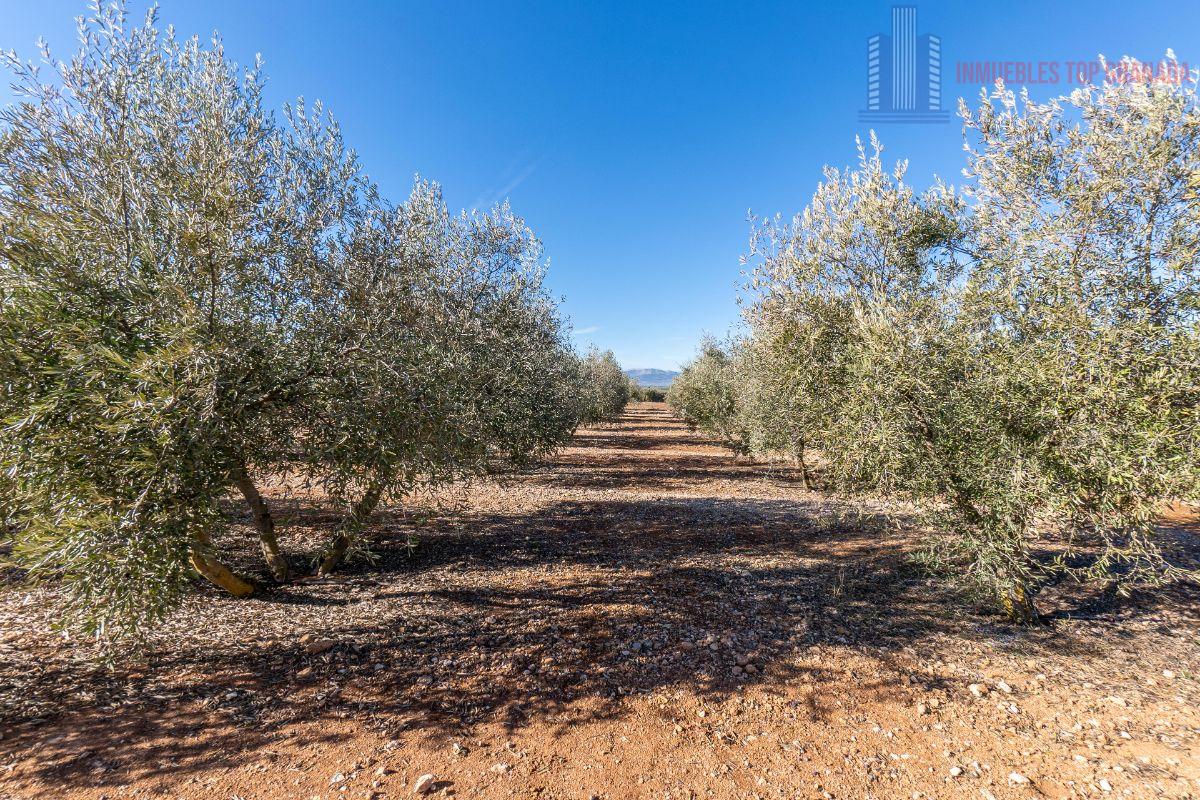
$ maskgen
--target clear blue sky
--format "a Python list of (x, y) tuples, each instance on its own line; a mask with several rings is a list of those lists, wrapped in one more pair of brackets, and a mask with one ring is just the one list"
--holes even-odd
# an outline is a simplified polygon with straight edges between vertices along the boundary
[[(871, 127), (856, 116), (864, 105), (866, 37), (889, 29), (891, 2), (584, 2), (577, 0), (534, 2), (314, 2), (310, 0), (163, 0), (160, 18), (187, 34), (220, 31), (233, 58), (246, 63), (259, 51), (266, 60), (271, 98), (277, 106), (298, 95), (323, 100), (333, 110), (371, 175), (394, 200), (405, 196), (414, 172), (441, 182), (452, 207), (472, 207), (507, 195), (544, 242), (551, 261), (550, 287), (564, 298), (581, 343), (611, 348), (626, 367), (675, 367), (691, 355), (702, 330), (721, 334), (737, 321), (735, 293), (747, 235), (746, 212), (792, 214), (807, 203), (824, 163), (844, 164), (854, 159), (853, 138)], [(980, 87), (956, 82), (956, 62), (990, 60), (1062, 62), (1129, 55), (1150, 59), (1173, 47), (1181, 60), (1200, 67), (1200, 2), (921, 2), (918, 29), (943, 37), (946, 107)], [(61, 56), (74, 48), (73, 18), (86, 7), (75, 0), (0, 0), (0, 46), (33, 58), (38, 34)], [(909, 157), (913, 183), (926, 184), (935, 173), (954, 178), (961, 167), (960, 130), (955, 122), (933, 126), (877, 125), (890, 158)], [(1070, 89), (1060, 84), (1031, 88), (1037, 98)]]

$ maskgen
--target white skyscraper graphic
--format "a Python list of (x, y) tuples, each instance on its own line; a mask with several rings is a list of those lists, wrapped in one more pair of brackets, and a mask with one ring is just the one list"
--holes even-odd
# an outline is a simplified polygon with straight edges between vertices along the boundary
[(860, 120), (887, 122), (945, 122), (950, 115), (941, 108), (941, 39), (933, 34), (918, 34), (916, 6), (893, 6), (890, 35), (879, 33), (867, 38), (867, 105), (860, 115)]

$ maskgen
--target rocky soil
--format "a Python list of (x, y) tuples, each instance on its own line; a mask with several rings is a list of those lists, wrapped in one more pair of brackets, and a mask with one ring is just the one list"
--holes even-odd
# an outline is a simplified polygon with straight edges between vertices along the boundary
[[(930, 798), (1200, 797), (1200, 589), (1184, 584), (1124, 599), (1063, 589), (1042, 598), (1047, 624), (1028, 630), (1005, 625), (924, 576), (911, 565), (912, 538), (889, 527), (869, 504), (841, 502), (804, 489), (791, 469), (739, 461), (685, 428), (660, 404), (640, 404), (618, 424), (581, 431), (573, 445), (526, 474), (454, 490), (386, 514), (376, 525), (375, 563), (361, 562), (336, 579), (280, 586), (251, 601), (232, 601), (204, 588), (153, 638), (149, 655), (104, 666), (88, 645), (51, 632), (55, 606), (46, 590), (0, 587), (0, 798), (212, 798), (249, 800), (431, 797), (500, 798)], [(277, 486), (272, 501), (285, 524), (288, 551), (314, 553), (332, 517), (306, 495)], [(1164, 522), (1179, 559), (1194, 566), (1199, 547), (1195, 517), (1183, 513)], [(245, 569), (258, 569), (244, 526), (233, 526), (228, 541)]]

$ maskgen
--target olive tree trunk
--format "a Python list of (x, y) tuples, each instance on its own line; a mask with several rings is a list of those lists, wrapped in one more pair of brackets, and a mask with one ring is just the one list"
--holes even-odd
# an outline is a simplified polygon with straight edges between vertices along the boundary
[(1002, 590), (999, 600), (1002, 609), (1005, 615), (1010, 622), (1026, 625), (1031, 625), (1037, 620), (1038, 616), (1034, 603), (1033, 594), (1027, 582), (1021, 579), (1015, 579), (1006, 589)]
[(267, 505), (244, 466), (238, 466), (233, 472), (232, 477), (250, 509), (253, 523), (258, 534), (263, 556), (275, 579), (281, 583), (290, 580), (290, 565), (286, 556), (281, 550), (278, 543), (273, 518)]
[(812, 486), (809, 469), (807, 464), (806, 455), (806, 442), (802, 439), (796, 442), (794, 448), (794, 454), (797, 462), (801, 469), (802, 482), (805, 490), (811, 490)]
[(212, 555), (211, 536), (207, 530), (196, 533), (192, 543), (190, 556), (193, 567), (206, 579), (236, 597), (250, 597), (255, 591), (253, 584), (235, 574)]
[(330, 574), (342, 563), (351, 544), (359, 537), (366, 521), (377, 506), (382, 496), (382, 485), (371, 484), (360, 500), (352, 506), (350, 511), (340, 524), (337, 532), (329, 542), (323, 552), (317, 573), (320, 577)]

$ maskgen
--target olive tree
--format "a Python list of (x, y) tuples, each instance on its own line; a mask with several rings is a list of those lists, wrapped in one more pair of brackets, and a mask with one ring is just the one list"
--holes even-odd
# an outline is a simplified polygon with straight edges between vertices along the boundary
[(1164, 559), (1153, 535), (1163, 500), (1196, 498), (1200, 491), (1200, 336), (1200, 211), (1196, 176), (1200, 174), (1200, 119), (1195, 84), (1122, 77), (1148, 75), (1129, 60), (1106, 81), (1045, 103), (1033, 102), (999, 86), (973, 112), (962, 106), (970, 150), (965, 193), (974, 201), (970, 241), (972, 269), (963, 301), (963, 324), (980, 338), (988, 374), (983, 377), (998, 432), (1022, 453), (1011, 468), (1022, 475), (1022, 495), (1006, 517), (1005, 537), (1011, 550), (1022, 553), (1037, 533), (1050, 527), (1066, 537), (1067, 550), (1051, 564), (1005, 563), (1003, 577), (1031, 594), (1055, 573), (1109, 582), (1119, 589), (1144, 581), (1155, 582), (1182, 574)]
[(737, 453), (747, 452), (746, 434), (742, 426), (743, 419), (739, 413), (740, 389), (739, 374), (741, 366), (734, 347), (725, 348), (714, 338), (707, 338), (701, 343), (697, 357), (687, 364), (673, 382), (667, 396), (668, 403), (688, 423), (714, 435)]
[[(218, 503), (237, 472), (273, 437), (273, 407), (304, 368), (295, 357), (294, 317), (306, 303), (289, 249), (314, 246), (286, 213), (282, 193), (309, 189), (311, 177), (285, 174), (281, 153), (295, 146), (261, 109), (262, 78), (257, 66), (242, 73), (226, 59), (219, 41), (209, 47), (157, 31), (152, 13), (140, 27), (129, 27), (120, 8), (99, 8), (80, 24), (81, 50), (68, 62), (43, 61), (55, 80), (44, 80), (38, 67), (7, 56), (21, 101), (0, 113), (0, 172), (0, 369), (4, 376), (2, 457), (24, 512), (16, 528), (17, 550), (38, 576), (63, 577), (86, 627), (98, 631), (156, 618), (177, 598), (192, 567), (236, 595), (250, 594), (254, 587), (222, 566), (211, 549), (212, 531), (223, 522)], [(314, 209), (325, 201), (315, 194), (303, 201)]]
[(367, 518), (383, 500), (402, 498), (417, 486), (443, 483), (521, 464), (566, 440), (578, 421), (574, 394), (575, 368), (556, 308), (540, 286), (544, 272), (540, 245), (523, 222), (504, 205), (487, 214), (451, 216), (437, 186), (419, 181), (406, 203), (368, 216), (339, 256), (345, 281), (331, 334), (344, 343), (329, 370), (328, 385), (302, 404), (308, 469), (334, 500), (346, 505), (346, 515), (320, 557), (320, 573), (334, 570), (361, 536)]
[(820, 404), (813, 399), (819, 390), (810, 381), (822, 373), (803, 367), (791, 350), (803, 346), (793, 326), (783, 323), (776, 326), (761, 326), (756, 335), (747, 336), (739, 342), (740, 348), (733, 372), (736, 420), (733, 424), (740, 433), (746, 451), (759, 454), (786, 456), (800, 467), (804, 488), (812, 488), (813, 482), (807, 458), (818, 422), (810, 416), (820, 411)]
[[(938, 533), (924, 555), (929, 562), (991, 598), (1015, 621), (1032, 620), (1037, 590), (1058, 575), (1114, 582), (1119, 587), (1180, 574), (1164, 560), (1152, 536), (1162, 501), (1197, 495), (1197, 209), (1195, 192), (1197, 123), (1194, 86), (1109, 82), (1045, 104), (1021, 101), (1001, 87), (974, 113), (964, 110), (970, 148), (967, 187), (959, 194), (940, 184), (920, 196), (903, 182), (903, 164), (890, 173), (882, 167), (878, 146), (848, 173), (830, 170), (806, 211), (787, 224), (772, 219), (756, 228), (750, 259), (754, 264), (748, 322), (755, 342), (779, 354), (768, 374), (791, 410), (779, 427), (823, 450), (834, 485), (844, 490), (901, 493), (918, 501)], [(1067, 547), (1049, 561), (1034, 551), (1051, 537)]]
[(633, 395), (633, 386), (631, 380), (625, 374), (611, 351), (601, 351), (594, 346), (583, 359), (581, 364), (583, 404), (582, 418), (583, 422), (596, 422), (612, 420), (622, 413)]

